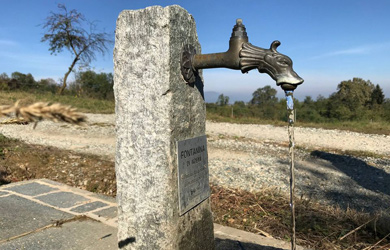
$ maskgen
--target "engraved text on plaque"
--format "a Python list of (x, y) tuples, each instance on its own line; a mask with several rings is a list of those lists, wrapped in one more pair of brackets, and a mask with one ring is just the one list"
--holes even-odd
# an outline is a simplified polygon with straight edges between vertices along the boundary
[(179, 197), (179, 207), (180, 215), (182, 215), (210, 196), (210, 194), (208, 160), (207, 147), (207, 140), (206, 135), (177, 142), (178, 162), (178, 175)]

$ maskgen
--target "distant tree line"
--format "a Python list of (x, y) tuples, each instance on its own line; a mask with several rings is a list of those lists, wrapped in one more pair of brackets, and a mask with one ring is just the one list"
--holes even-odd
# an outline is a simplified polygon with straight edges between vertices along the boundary
[[(113, 77), (112, 73), (97, 73), (91, 70), (79, 72), (75, 72), (75, 80), (69, 84), (69, 86), (64, 90), (64, 94), (80, 97), (86, 97), (110, 100), (114, 100), (113, 85)], [(18, 91), (41, 92), (50, 92), (54, 94), (63, 86), (62, 83), (57, 82), (51, 78), (41, 79), (37, 81), (30, 73), (26, 74), (18, 72), (13, 72), (10, 77), (5, 73), (0, 74), (0, 90), (5, 91)]]
[[(294, 100), (298, 120), (304, 122), (316, 122), (355, 121), (390, 121), (390, 98), (386, 99), (382, 89), (379, 84), (375, 85), (368, 80), (364, 80), (360, 78), (353, 78), (352, 80), (342, 81), (337, 87), (337, 91), (326, 98), (320, 94), (314, 101), (309, 95), (302, 101)], [(233, 116), (237, 118), (247, 117), (250, 118), (258, 118), (266, 120), (285, 120), (287, 115), (285, 98), (279, 99), (276, 96), (277, 91), (269, 85), (256, 90), (252, 95), (250, 102), (236, 101), (233, 105), (228, 105), (229, 97), (220, 95), (216, 103), (207, 103), (207, 112), (222, 116), (229, 117)]]

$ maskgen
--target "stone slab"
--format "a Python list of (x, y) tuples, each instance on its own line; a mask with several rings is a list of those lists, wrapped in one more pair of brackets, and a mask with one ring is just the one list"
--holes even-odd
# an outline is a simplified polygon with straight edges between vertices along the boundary
[(117, 229), (103, 224), (103, 223), (90, 220), (85, 220), (81, 221), (74, 221), (65, 223), (60, 227), (53, 227), (7, 242), (0, 244), (0, 249), (5, 250), (25, 249), (34, 250), (50, 249), (63, 250), (78, 250), (82, 249), (97, 250), (114, 250), (118, 249), (116, 233), (117, 235)]
[(10, 194), (7, 192), (0, 191), (0, 197), (6, 195)]
[(51, 185), (58, 187), (58, 189), (63, 190), (69, 191), (70, 192), (74, 192), (83, 195), (95, 195), (95, 194), (90, 192), (86, 190), (81, 189), (69, 186), (65, 184), (59, 182), (53, 181), (49, 179), (37, 179), (37, 181), (43, 182), (48, 184)]
[(108, 206), (108, 204), (98, 201), (94, 201), (96, 202), (93, 202), (81, 205), (70, 210), (70, 211), (79, 213), (83, 213), (92, 211), (97, 209), (100, 208)]
[(60, 192), (56, 193), (53, 193), (36, 197), (35, 198), (50, 205), (62, 208), (67, 208), (72, 207), (83, 202), (89, 201), (88, 200), (88, 199), (82, 196), (69, 192)]
[(113, 218), (117, 217), (117, 207), (108, 207), (110, 208), (103, 209), (99, 211), (93, 213), (95, 214), (102, 217), (109, 218)]
[(34, 183), (30, 183), (18, 185), (9, 188), (5, 188), (5, 190), (8, 190), (16, 192), (22, 194), (30, 196), (34, 196), (50, 192), (50, 191), (59, 190), (48, 186), (33, 182)]
[(73, 215), (42, 205), (15, 195), (12, 195), (4, 197), (0, 197), (0, 241), (15, 236), (52, 224), (57, 220), (73, 218)]
[[(216, 240), (216, 249), (233, 250), (239, 249), (258, 250), (287, 250), (291, 249), (291, 243), (274, 239), (274, 238), (265, 237), (257, 235), (256, 234), (229, 227), (223, 226), (218, 224), (214, 224), (214, 233)], [(297, 250), (304, 250), (305, 248), (297, 245)]]
[(96, 193), (89, 193), (89, 195), (90, 197), (99, 199), (113, 204), (116, 204), (116, 198), (114, 197), (104, 195)]

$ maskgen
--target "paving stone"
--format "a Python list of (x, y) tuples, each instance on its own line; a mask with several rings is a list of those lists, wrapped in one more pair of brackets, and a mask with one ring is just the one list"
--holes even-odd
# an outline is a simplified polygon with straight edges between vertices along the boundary
[(59, 227), (54, 227), (7, 242), (0, 245), (0, 249), (5, 250), (23, 249), (36, 250), (48, 249), (65, 250), (77, 250), (81, 249), (98, 250), (105, 250), (118, 249), (117, 240), (117, 229), (92, 220), (85, 220), (83, 221), (75, 221), (66, 223)]
[(103, 200), (104, 201), (106, 201), (112, 203), (116, 203), (116, 198), (109, 196), (104, 195), (96, 193), (90, 193), (89, 191), (89, 195), (92, 197)]
[(112, 207), (105, 209), (104, 209), (93, 213), (99, 216), (101, 216), (107, 218), (113, 218), (117, 217), (117, 207)]
[(93, 202), (89, 203), (82, 205), (81, 205), (72, 209), (71, 210), (71, 211), (79, 213), (82, 213), (92, 211), (98, 208), (102, 208), (103, 207), (108, 206), (108, 204), (98, 201)]
[(39, 200), (48, 204), (62, 208), (68, 208), (76, 205), (81, 203), (82, 202), (88, 201), (88, 199), (82, 196), (69, 192), (57, 192), (59, 193), (54, 193), (40, 196), (35, 198)]
[[(58, 220), (71, 218), (75, 216), (55, 209), (54, 209), (15, 195), (12, 195), (4, 197), (0, 197), (0, 240), (2, 240), (40, 228), (53, 223)], [(0, 244), (0, 249), (4, 249), (1, 246)]]
[(7, 192), (0, 191), (0, 197), (6, 195), (10, 194)]
[(16, 192), (22, 194), (32, 196), (34, 196), (50, 192), (51, 191), (58, 190), (58, 189), (50, 187), (46, 185), (44, 185), (37, 183), (26, 183), (28, 184), (24, 184), (15, 186), (9, 188), (5, 188), (5, 190), (8, 190)]
[[(64, 223), (61, 227), (54, 227), (34, 232), (34, 230), (53, 224), (59, 220), (64, 220), (73, 218), (75, 216), (37, 203), (28, 199), (15, 195), (4, 196), (7, 192), (2, 185), (0, 193), (0, 241), (7, 239), (11, 237), (25, 234), (26, 235), (7, 242), (0, 243), (0, 250), (28, 249), (33, 250), (49, 249), (68, 250), (84, 249), (103, 250), (118, 249), (117, 240), (117, 229), (106, 225), (102, 223), (88, 219), (69, 222)], [(279, 250), (290, 249), (290, 244), (287, 242), (279, 241), (239, 230), (214, 224), (216, 250), (240, 250), (244, 249), (253, 250)], [(116, 206), (111, 206), (100, 211), (93, 213), (108, 218), (115, 218), (117, 210)], [(78, 198), (85, 199), (83, 196), (76, 195), (72, 198), (73, 202)], [(56, 199), (57, 192), (51, 199)], [(17, 185), (9, 184), (11, 188)], [(298, 247), (297, 250), (301, 250), (304, 248)], [(105, 202), (97, 202), (98, 205)], [(44, 194), (42, 197), (49, 196)], [(83, 207), (83, 204), (77, 208)], [(26, 232), (33, 232), (29, 234)]]

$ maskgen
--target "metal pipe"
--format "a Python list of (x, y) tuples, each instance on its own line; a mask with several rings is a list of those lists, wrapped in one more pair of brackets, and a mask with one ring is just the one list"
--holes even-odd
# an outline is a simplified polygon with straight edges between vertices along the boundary
[(280, 45), (280, 41), (275, 41), (271, 44), (270, 49), (264, 49), (253, 45), (248, 42), (248, 38), (245, 26), (243, 24), (241, 19), (237, 19), (229, 41), (229, 49), (223, 53), (201, 54), (197, 54), (193, 46), (189, 45), (184, 45), (181, 60), (181, 67), (182, 74), (187, 83), (191, 83), (195, 81), (198, 69), (221, 68), (227, 68), (237, 70), (241, 70), (242, 74), (251, 70), (257, 68), (260, 73), (266, 73), (272, 77), (276, 82), (276, 84), (281, 86), (285, 90), (293, 90), (303, 81), (292, 68), (292, 60), (288, 57), (278, 52), (276, 48)]
[(229, 48), (226, 52), (222, 53), (202, 54), (196, 54), (193, 59), (192, 65), (195, 70), (199, 69), (218, 68), (226, 68), (238, 70), (240, 69), (240, 59), (239, 54), (241, 49), (244, 42), (248, 42), (248, 38), (245, 27), (242, 23), (242, 19), (237, 19), (236, 24), (233, 29), (229, 42)]

